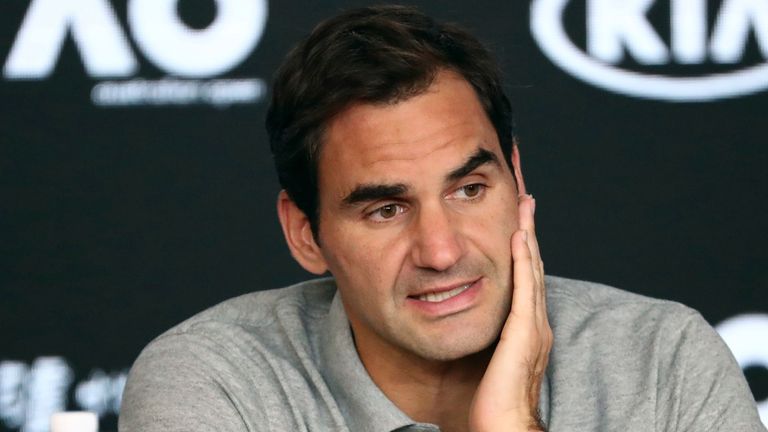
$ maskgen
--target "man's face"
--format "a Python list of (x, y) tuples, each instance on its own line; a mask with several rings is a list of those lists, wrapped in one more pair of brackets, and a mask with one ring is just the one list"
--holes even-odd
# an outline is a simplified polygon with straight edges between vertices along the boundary
[(471, 86), (457, 74), (442, 71), (429, 89), (422, 94), (392, 105), (355, 104), (344, 111), (329, 124), (319, 162), (319, 243), (323, 257), (335, 278), (359, 348), (382, 354), (388, 352), (405, 353), (433, 360), (457, 359), (482, 350), (496, 339), (509, 310), (511, 297), (509, 236), (517, 229), (517, 192), (513, 176), (504, 160), (495, 131)]

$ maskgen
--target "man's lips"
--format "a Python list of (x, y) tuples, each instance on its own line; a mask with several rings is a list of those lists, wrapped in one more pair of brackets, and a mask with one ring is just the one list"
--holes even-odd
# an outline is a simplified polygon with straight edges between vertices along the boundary
[(455, 314), (473, 307), (477, 302), (485, 280), (481, 277), (474, 280), (463, 281), (449, 285), (442, 286), (429, 289), (421, 290), (407, 297), (406, 302), (407, 307), (412, 308), (420, 314), (435, 319)]
[(426, 289), (410, 295), (408, 297), (412, 299), (433, 303), (441, 302), (454, 297), (462, 293), (471, 287), (476, 282), (480, 279), (477, 279), (466, 281), (444, 286)]

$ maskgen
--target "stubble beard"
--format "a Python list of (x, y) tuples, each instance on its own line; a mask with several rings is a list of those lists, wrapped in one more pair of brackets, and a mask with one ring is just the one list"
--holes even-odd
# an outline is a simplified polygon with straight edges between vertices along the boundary
[[(465, 265), (450, 273), (457, 275), (493, 275), (484, 281), (481, 304), (462, 312), (438, 319), (447, 322), (417, 323), (397, 329), (390, 333), (398, 340), (393, 342), (421, 358), (427, 360), (444, 362), (457, 360), (484, 350), (492, 345), (497, 341), (510, 310), (511, 302), (511, 284), (502, 282), (510, 277), (497, 273), (489, 262), (478, 265)], [(437, 329), (431, 333), (422, 327), (431, 325), (449, 328), (454, 330)], [(422, 274), (417, 283), (430, 282)], [(444, 273), (439, 279), (449, 280)], [(449, 276), (454, 280), (461, 277)], [(433, 273), (431, 280), (437, 279)]]

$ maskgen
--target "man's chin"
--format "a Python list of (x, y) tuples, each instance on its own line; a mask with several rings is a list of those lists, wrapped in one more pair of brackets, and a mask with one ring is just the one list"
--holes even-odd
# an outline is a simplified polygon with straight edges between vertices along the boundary
[[(500, 308), (493, 311), (487, 311), (485, 317), (471, 316), (466, 317), (463, 322), (454, 322), (449, 326), (441, 328), (439, 332), (430, 336), (424, 336), (420, 345), (417, 350), (417, 354), (426, 359), (441, 361), (453, 361), (479, 353), (495, 346), (504, 324), (509, 309)], [(497, 317), (494, 319), (487, 319), (490, 317)]]
[(485, 331), (479, 332), (475, 331), (467, 334), (456, 334), (450, 335), (444, 339), (439, 341), (432, 340), (427, 343), (422, 344), (414, 350), (417, 355), (425, 360), (445, 362), (459, 360), (479, 353), (493, 347), (497, 341), (500, 330), (496, 331), (488, 329)]

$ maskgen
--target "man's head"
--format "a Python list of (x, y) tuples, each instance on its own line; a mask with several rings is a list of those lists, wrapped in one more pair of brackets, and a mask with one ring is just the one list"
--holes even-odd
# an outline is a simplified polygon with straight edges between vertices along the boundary
[(266, 125), (280, 183), (282, 187), (309, 219), (314, 235), (318, 228), (318, 162), (328, 122), (345, 108), (354, 103), (392, 104), (425, 91), (440, 70), (452, 70), (464, 78), (474, 89), (486, 114), (495, 129), (506, 161), (510, 160), (514, 136), (510, 103), (503, 91), (496, 63), (477, 39), (458, 26), (437, 22), (413, 8), (400, 6), (380, 6), (353, 10), (323, 22), (305, 39), (292, 50), (276, 73)]
[(278, 204), (280, 219), (291, 253), (304, 268), (318, 275), (328, 270), (334, 275), (362, 360), (406, 355), (433, 360), (458, 359), (486, 348), (498, 336), (511, 302), (511, 265), (510, 236), (517, 228), (517, 195), (524, 192), (517, 151), (513, 145), (509, 105), (500, 88), (493, 61), (474, 38), (459, 30), (437, 24), (410, 8), (378, 8), (348, 13), (319, 26), (307, 41), (294, 50), (280, 72), (268, 123), (283, 188)]

